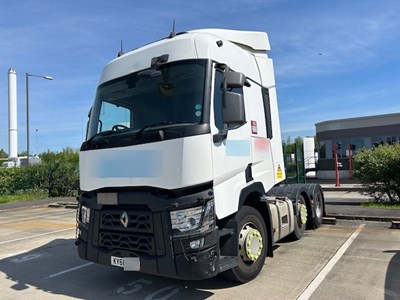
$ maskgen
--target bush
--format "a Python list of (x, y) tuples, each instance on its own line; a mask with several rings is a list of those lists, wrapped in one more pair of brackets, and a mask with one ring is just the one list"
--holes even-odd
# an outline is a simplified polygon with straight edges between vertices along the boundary
[(34, 190), (46, 191), (50, 197), (73, 196), (77, 195), (79, 187), (79, 155), (70, 148), (66, 148), (61, 152), (57, 153), (48, 151), (40, 155), (43, 162), (39, 165), (33, 165), (28, 167), (14, 168), (0, 168), (0, 195), (8, 195), (17, 194), (21, 192), (28, 192)]
[(50, 197), (67, 196), (76, 196), (79, 186), (79, 176), (78, 165), (73, 163), (60, 160), (56, 160), (51, 162), (42, 164), (40, 169), (41, 187), (47, 190)]
[(400, 144), (396, 144), (392, 145), (382, 145), (370, 150), (361, 150), (355, 155), (354, 164), (355, 175), (366, 188), (368, 193), (375, 198), (376, 201), (383, 202), (400, 203)]
[(17, 173), (18, 169), (14, 168), (0, 168), (0, 195), (7, 194), (11, 194), (14, 190), (14, 186), (15, 174)]
[(49, 151), (40, 155), (42, 162), (40, 166), (40, 173), (41, 187), (47, 189), (50, 197), (67, 196), (76, 196), (79, 188), (79, 154), (70, 148), (65, 148), (62, 152), (56, 153)]

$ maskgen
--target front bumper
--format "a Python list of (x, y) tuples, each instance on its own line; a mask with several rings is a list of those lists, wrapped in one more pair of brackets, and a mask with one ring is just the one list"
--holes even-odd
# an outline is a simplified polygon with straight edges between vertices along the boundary
[[(147, 193), (127, 192), (118, 192), (118, 203), (113, 205), (98, 205), (96, 197), (80, 196), (79, 203), (91, 209), (89, 224), (84, 224), (78, 219), (77, 229), (78, 234), (76, 242), (78, 249), (79, 256), (83, 259), (97, 263), (111, 266), (111, 256), (125, 258), (138, 257), (140, 262), (139, 272), (173, 278), (197, 280), (213, 277), (218, 273), (219, 263), (218, 229), (214, 228), (211, 232), (181, 237), (172, 236), (169, 214), (169, 208), (181, 205), (186, 206), (191, 205), (195, 202), (212, 199), (212, 190), (208, 189), (188, 196), (176, 197), (167, 200)], [(120, 216), (126, 212), (130, 221), (126, 228), (119, 223)], [(199, 248), (194, 250), (190, 246), (190, 242), (199, 239), (204, 239)]]
[[(173, 254), (167, 254), (163, 256), (139, 256), (140, 264), (140, 272), (150, 274), (166, 277), (190, 280), (199, 280), (214, 277), (218, 272), (219, 261), (218, 250), (218, 245), (215, 245), (208, 248), (189, 253)], [(132, 252), (120, 250), (109, 250), (102, 248), (96, 247), (84, 241), (80, 238), (78, 238), (77, 243), (79, 256), (83, 259), (104, 265), (111, 266), (111, 257), (135, 257)]]

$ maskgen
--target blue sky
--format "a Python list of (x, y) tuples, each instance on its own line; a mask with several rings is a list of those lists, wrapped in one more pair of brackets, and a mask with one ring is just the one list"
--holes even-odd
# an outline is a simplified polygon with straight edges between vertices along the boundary
[(176, 31), (183, 31), (201, 28), (220, 28), (263, 31), (268, 32), (272, 49), (269, 54), (274, 60), (282, 132), (284, 137), (315, 135), (315, 123), (333, 119), (400, 112), (400, 0), (340, 0), (330, 1), (262, 0), (196, 1), (180, 0), (158, 1), (102, 0), (70, 1), (42, 0), (8, 1), (0, 0), (0, 149), (8, 150), (8, 104), (7, 75), (9, 67), (15, 67), (18, 75), (18, 152), (26, 150), (25, 95), (25, 73), (54, 76), (53, 81), (30, 77), (29, 82), (30, 109), (31, 153), (42, 152), (47, 150), (60, 151), (67, 146), (79, 148), (84, 135), (88, 110), (92, 103), (100, 73), (104, 65), (116, 56), (122, 38), (125, 51), (167, 36), (172, 29), (172, 20), (176, 18)]

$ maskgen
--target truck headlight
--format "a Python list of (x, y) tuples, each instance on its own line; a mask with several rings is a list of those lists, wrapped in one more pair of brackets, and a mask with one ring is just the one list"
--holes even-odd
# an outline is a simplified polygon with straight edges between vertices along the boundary
[(79, 221), (83, 223), (85, 225), (89, 224), (90, 216), (90, 208), (87, 207), (82, 205), (79, 205)]
[(170, 212), (171, 222), (174, 237), (175, 236), (202, 233), (213, 229), (215, 225), (214, 218), (214, 201), (210, 199), (204, 206), (200, 206), (191, 208), (173, 211)]

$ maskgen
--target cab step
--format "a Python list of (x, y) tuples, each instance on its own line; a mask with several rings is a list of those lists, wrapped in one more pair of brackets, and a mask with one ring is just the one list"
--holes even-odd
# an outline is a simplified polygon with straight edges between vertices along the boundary
[(227, 270), (237, 266), (238, 264), (238, 257), (236, 256), (220, 256), (219, 267), (219, 272), (223, 272)]
[(228, 235), (233, 235), (235, 231), (234, 228), (223, 228), (219, 230), (218, 233), (219, 237), (222, 237)]

